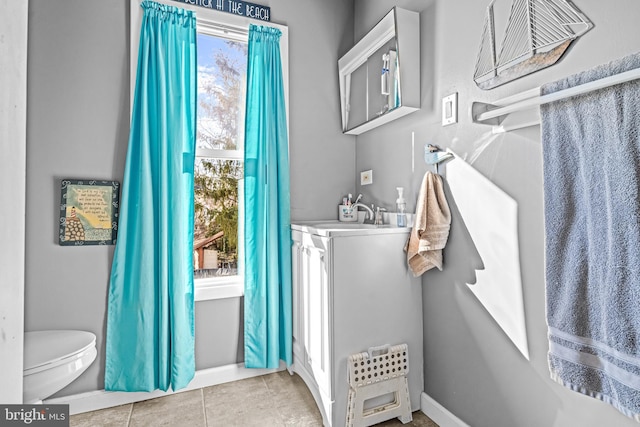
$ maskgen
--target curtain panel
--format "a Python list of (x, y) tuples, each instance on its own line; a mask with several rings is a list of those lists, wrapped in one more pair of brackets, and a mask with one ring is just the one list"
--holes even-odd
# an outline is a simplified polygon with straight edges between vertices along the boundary
[(279, 41), (282, 31), (271, 27), (251, 25), (249, 31), (245, 136), (245, 289), (244, 304), (245, 366), (251, 368), (277, 368), (281, 359), (289, 366), (292, 362), (292, 316), (290, 192), (286, 110)]
[(132, 120), (122, 190), (118, 239), (114, 254), (108, 299), (105, 383), (105, 390), (130, 391), (177, 390), (186, 386), (195, 374), (194, 336), (193, 263), (193, 176), (196, 128), (197, 76), (196, 45), (196, 20), (193, 12), (145, 0), (141, 6), (144, 10), (140, 39)]

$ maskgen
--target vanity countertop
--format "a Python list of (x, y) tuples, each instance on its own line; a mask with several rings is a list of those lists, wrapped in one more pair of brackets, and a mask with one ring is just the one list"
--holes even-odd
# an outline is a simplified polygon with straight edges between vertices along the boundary
[(300, 221), (292, 222), (291, 229), (327, 237), (342, 236), (369, 235), (392, 234), (407, 234), (411, 231), (411, 227), (398, 227), (392, 224), (387, 223), (383, 225), (366, 224), (358, 222), (341, 222), (337, 220), (321, 220), (317, 221)]

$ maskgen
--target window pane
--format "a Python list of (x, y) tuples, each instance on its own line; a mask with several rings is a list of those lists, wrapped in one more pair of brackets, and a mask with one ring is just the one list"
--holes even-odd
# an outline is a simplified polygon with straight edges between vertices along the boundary
[[(239, 199), (243, 173), (242, 161), (219, 158), (197, 158), (195, 163), (194, 186), (195, 211), (194, 232), (194, 275), (196, 279), (210, 277), (238, 275), (238, 252), (239, 246), (238, 220), (241, 215), (242, 206)], [(244, 113), (247, 47), (246, 43), (235, 42), (208, 35), (198, 34), (198, 106), (197, 147), (215, 150), (243, 150), (244, 126)]]
[(242, 162), (234, 160), (206, 159), (197, 159), (195, 164), (194, 185), (195, 212), (194, 239), (194, 250), (195, 278), (211, 277), (223, 275), (236, 275), (238, 270), (238, 217), (239, 183), (243, 175)]
[(247, 43), (231, 41), (210, 35), (198, 34), (198, 123), (197, 148), (224, 149), (229, 150), (242, 149), (244, 133), (244, 110), (247, 58)]

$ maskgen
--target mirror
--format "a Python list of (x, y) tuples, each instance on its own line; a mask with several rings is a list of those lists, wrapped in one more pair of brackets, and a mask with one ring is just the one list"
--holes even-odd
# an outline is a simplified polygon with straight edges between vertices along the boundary
[(339, 61), (339, 74), (343, 133), (356, 135), (410, 113), (419, 109), (419, 14), (395, 7), (346, 54)]

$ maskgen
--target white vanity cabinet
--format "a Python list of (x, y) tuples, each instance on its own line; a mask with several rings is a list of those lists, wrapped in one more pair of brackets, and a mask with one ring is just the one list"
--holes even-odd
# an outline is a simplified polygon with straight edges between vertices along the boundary
[(329, 268), (328, 256), (330, 256), (329, 239), (306, 233), (301, 233), (294, 231), (292, 260), (293, 272), (293, 289), (294, 323), (293, 327), (294, 349), (294, 370), (298, 372), (309, 386), (319, 406), (322, 405), (321, 411), (331, 412), (331, 383), (330, 379), (331, 365), (330, 349), (331, 345), (331, 335), (330, 331), (332, 327), (330, 303)]
[(292, 224), (293, 245), (292, 249), (294, 324), (294, 363), (291, 369), (300, 375), (311, 391), (323, 416), (324, 426), (345, 426), (348, 393), (347, 356), (381, 345), (409, 344), (409, 387), (413, 411), (420, 408), (420, 395), (423, 390), (423, 364), (422, 291), (420, 280), (413, 277), (406, 267), (406, 254), (402, 251), (410, 230), (394, 228), (332, 229), (330, 223), (309, 223)]

